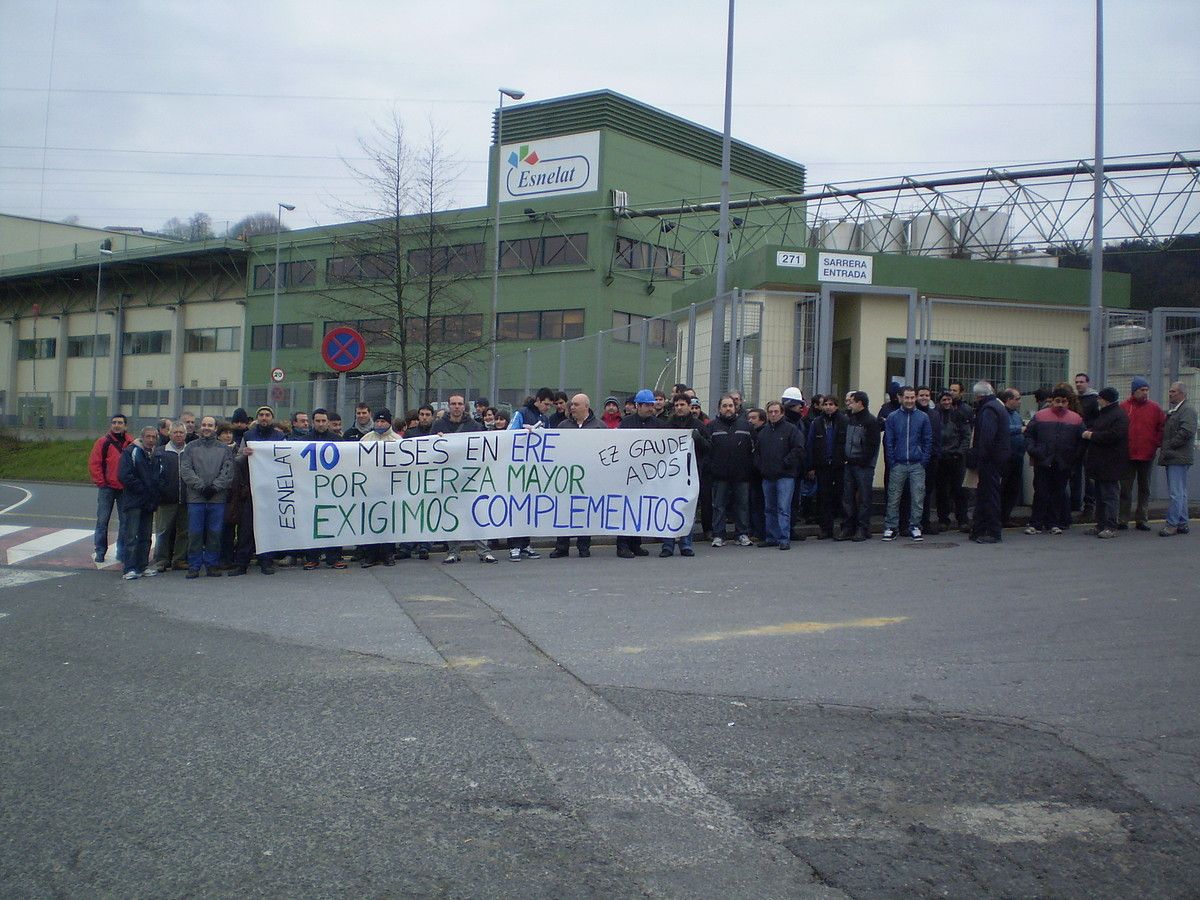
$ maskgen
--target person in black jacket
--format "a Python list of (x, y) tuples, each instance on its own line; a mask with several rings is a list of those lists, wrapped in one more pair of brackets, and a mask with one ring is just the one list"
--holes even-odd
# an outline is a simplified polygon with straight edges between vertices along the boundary
[[(655, 396), (653, 391), (642, 389), (634, 396), (635, 412), (623, 418), (619, 427), (623, 429), (662, 429), (667, 427), (666, 423), (656, 415)], [(642, 540), (640, 536), (619, 536), (616, 540), (617, 557), (622, 558), (633, 558), (637, 556), (648, 556), (649, 552), (642, 547)]]
[(846, 415), (838, 410), (837, 398), (832, 395), (826, 395), (821, 398), (819, 415), (811, 417), (808, 430), (807, 451), (810, 478), (815, 478), (817, 485), (817, 500), (821, 540), (831, 538), (834, 534), (834, 520), (841, 505), (844, 489)]
[(880, 419), (869, 411), (869, 397), (864, 391), (854, 391), (848, 396), (845, 432), (844, 456), (846, 463), (843, 494), (843, 508), (844, 520), (839, 539), (860, 542), (869, 540), (873, 481), (881, 439)]
[(792, 501), (797, 476), (803, 471), (805, 463), (803, 432), (785, 419), (782, 404), (774, 400), (766, 406), (767, 422), (758, 433), (756, 444), (756, 465), (763, 479), (764, 512), (766, 539), (759, 547), (777, 547), (782, 550), (790, 549)]
[[(566, 432), (576, 432), (580, 430), (608, 430), (603, 421), (595, 416), (590, 406), (590, 398), (586, 394), (578, 393), (568, 401), (568, 415), (557, 426), (558, 430)], [(556, 537), (554, 550), (549, 554), (550, 558), (566, 558), (569, 554), (571, 537)], [(577, 535), (576, 546), (578, 556), (582, 558), (590, 557), (592, 535)]]
[(1081, 436), (1086, 443), (1085, 458), (1085, 470), (1088, 478), (1094, 480), (1096, 487), (1096, 526), (1088, 531), (1101, 539), (1111, 539), (1117, 536), (1119, 505), (1120, 481), (1129, 465), (1128, 439), (1129, 417), (1119, 403), (1119, 393), (1115, 388), (1106, 387), (1099, 392), (1097, 414)]
[(940, 454), (937, 475), (936, 500), (939, 528), (944, 531), (951, 529), (950, 516), (952, 506), (955, 514), (955, 525), (964, 533), (970, 530), (967, 494), (963, 484), (965, 473), (965, 455), (971, 443), (972, 435), (971, 425), (960, 409), (954, 406), (952, 394), (946, 389), (939, 393), (938, 406), (941, 424)]
[[(696, 455), (697, 472), (705, 463), (710, 442), (707, 431), (699, 419), (693, 414), (689, 397), (684, 394), (676, 394), (672, 401), (673, 414), (666, 422), (666, 427), (674, 429), (690, 430), (693, 436), (693, 444)], [(681, 536), (679, 540), (681, 557), (694, 557), (693, 538), (694, 523), (688, 523), (693, 526), (686, 534)], [(676, 542), (674, 538), (665, 538), (662, 543), (660, 557), (669, 557), (673, 555)]]
[(746, 419), (738, 415), (733, 398), (729, 393), (720, 398), (717, 417), (706, 426), (710, 445), (705, 464), (705, 468), (712, 483), (712, 503), (713, 507), (712, 546), (720, 548), (725, 543), (727, 515), (731, 512), (738, 546), (750, 546), (749, 505), (749, 483), (753, 467), (753, 437)]
[(155, 567), (159, 573), (166, 572), (173, 567), (182, 570), (187, 568), (188, 527), (185, 489), (179, 477), (179, 458), (186, 445), (186, 431), (182, 423), (172, 423), (169, 432), (169, 440), (164, 444), (156, 446), (153, 454), (158, 481), (159, 498), (155, 518)]
[(977, 465), (978, 484), (976, 491), (975, 514), (972, 523), (971, 538), (977, 543), (987, 544), (1000, 542), (1002, 538), (1000, 499), (1001, 480), (1011, 452), (1008, 411), (996, 396), (992, 385), (985, 381), (975, 383), (973, 391), (976, 401), (973, 448)]
[(124, 556), (121, 560), (125, 579), (130, 580), (157, 574), (157, 569), (148, 565), (154, 513), (159, 499), (159, 482), (153, 454), (159, 432), (153, 425), (143, 428), (140, 437), (122, 451), (118, 467), (118, 477), (123, 486), (119, 500), (121, 516), (120, 525), (123, 532)]

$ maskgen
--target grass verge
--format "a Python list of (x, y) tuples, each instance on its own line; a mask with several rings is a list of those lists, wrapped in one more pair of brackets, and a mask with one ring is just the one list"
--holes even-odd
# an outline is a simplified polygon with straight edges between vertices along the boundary
[(21, 441), (8, 436), (0, 436), (0, 479), (64, 482), (91, 483), (87, 462), (93, 441), (88, 439), (67, 441)]

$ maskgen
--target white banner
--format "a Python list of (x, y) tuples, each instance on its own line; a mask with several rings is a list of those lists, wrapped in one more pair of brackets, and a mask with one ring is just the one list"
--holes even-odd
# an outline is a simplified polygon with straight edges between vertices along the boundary
[(264, 552), (394, 542), (614, 535), (677, 537), (691, 532), (700, 482), (690, 430), (550, 430), (536, 429), (417, 437), (388, 442), (251, 442), (250, 470), (256, 547)]

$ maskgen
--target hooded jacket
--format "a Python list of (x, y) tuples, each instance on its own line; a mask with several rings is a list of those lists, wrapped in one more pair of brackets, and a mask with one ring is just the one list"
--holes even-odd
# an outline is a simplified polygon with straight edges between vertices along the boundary
[(147, 452), (139, 441), (134, 441), (122, 452), (119, 463), (119, 475), (123, 488), (118, 504), (122, 512), (135, 510), (152, 511), (158, 507), (158, 480), (155, 459), (152, 452)]
[(110, 431), (96, 441), (89, 455), (89, 471), (94, 484), (98, 487), (105, 487), (121, 491), (123, 486), (119, 477), (119, 467), (121, 454), (133, 441), (127, 432), (119, 436), (115, 435)]
[(1050, 406), (1038, 411), (1028, 425), (1025, 434), (1028, 453), (1037, 467), (1064, 470), (1073, 468), (1081, 453), (1084, 427), (1082, 417), (1069, 409)]
[[(186, 498), (189, 503), (224, 503), (227, 498), (227, 492), (232, 480), (232, 451), (230, 447), (219, 442), (214, 435), (207, 438), (202, 437), (188, 444), (180, 457), (179, 466), (180, 479), (186, 487)], [(207, 487), (214, 488), (214, 494), (207, 498), (200, 492)]]
[(1128, 438), (1130, 460), (1142, 462), (1153, 460), (1156, 452), (1162, 444), (1165, 420), (1165, 415), (1161, 407), (1152, 400), (1139, 401), (1130, 396), (1120, 404), (1129, 419)]
[(912, 410), (906, 410), (902, 407), (889, 414), (884, 424), (884, 443), (886, 458), (891, 465), (916, 463), (925, 466), (931, 458), (932, 428), (929, 417), (921, 410), (914, 406)]

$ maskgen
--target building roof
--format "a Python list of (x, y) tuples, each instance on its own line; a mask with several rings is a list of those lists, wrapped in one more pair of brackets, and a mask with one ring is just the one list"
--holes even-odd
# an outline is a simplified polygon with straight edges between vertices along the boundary
[[(570, 96), (506, 105), (504, 109), (504, 140), (510, 143), (604, 129), (611, 129), (670, 151), (719, 168), (722, 154), (722, 133), (700, 125), (613, 91), (605, 89)], [(805, 166), (741, 141), (732, 140), (730, 167), (735, 174), (771, 184), (784, 191), (803, 191), (806, 175)], [(498, 109), (493, 115), (492, 142), (497, 142)]]

